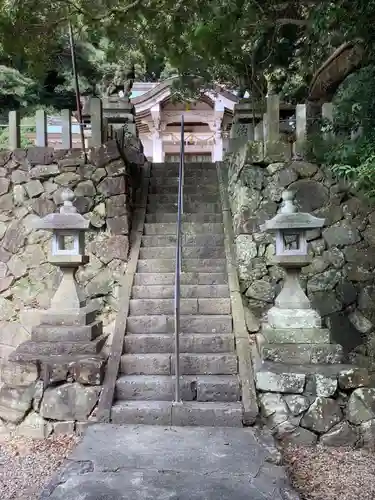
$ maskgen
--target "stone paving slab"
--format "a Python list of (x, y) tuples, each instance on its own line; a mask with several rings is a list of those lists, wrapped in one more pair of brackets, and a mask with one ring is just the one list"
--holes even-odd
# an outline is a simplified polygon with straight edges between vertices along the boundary
[(107, 424), (98, 424), (89, 427), (82, 441), (65, 464), (64, 468), (46, 487), (41, 495), (40, 500), (192, 500), (298, 500), (299, 496), (291, 490), (284, 468), (276, 464), (279, 458), (276, 450), (253, 429), (220, 428), (162, 427), (141, 425), (137, 426), (119, 426)]

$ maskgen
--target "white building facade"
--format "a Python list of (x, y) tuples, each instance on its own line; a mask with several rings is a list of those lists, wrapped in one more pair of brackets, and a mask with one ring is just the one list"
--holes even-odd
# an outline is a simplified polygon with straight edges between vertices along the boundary
[(147, 158), (155, 163), (172, 162), (178, 161), (180, 149), (181, 117), (184, 116), (185, 154), (187, 162), (202, 162), (221, 161), (227, 146), (227, 139), (233, 116), (234, 106), (238, 100), (234, 94), (219, 88), (211, 92), (202, 92), (198, 101), (187, 104), (173, 100), (173, 78), (160, 83), (134, 83), (131, 100), (135, 107), (137, 128), (144, 147), (144, 153)]

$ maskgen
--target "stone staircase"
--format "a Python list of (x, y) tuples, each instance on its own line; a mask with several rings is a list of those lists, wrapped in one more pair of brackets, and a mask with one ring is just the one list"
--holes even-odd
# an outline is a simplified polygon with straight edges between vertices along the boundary
[(189, 164), (185, 165), (181, 290), (181, 318), (180, 355), (182, 403), (174, 403), (174, 298), (178, 169), (177, 164), (157, 164), (152, 167), (141, 247), (132, 289), (119, 377), (116, 382), (115, 402), (112, 408), (112, 422), (119, 424), (139, 424), (231, 426), (242, 426), (241, 386), (238, 375), (238, 364), (232, 327), (231, 304), (226, 266), (223, 219), (216, 168), (214, 164)]

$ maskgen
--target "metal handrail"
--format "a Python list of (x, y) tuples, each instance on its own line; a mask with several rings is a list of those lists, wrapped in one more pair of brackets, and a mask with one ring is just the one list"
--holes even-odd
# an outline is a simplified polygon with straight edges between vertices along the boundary
[(184, 167), (184, 118), (182, 114), (181, 119), (181, 135), (180, 156), (178, 176), (178, 198), (177, 213), (176, 236), (176, 252), (175, 275), (174, 314), (175, 312), (175, 402), (181, 402), (180, 389), (180, 338), (180, 280), (182, 256), (182, 226), (183, 202)]

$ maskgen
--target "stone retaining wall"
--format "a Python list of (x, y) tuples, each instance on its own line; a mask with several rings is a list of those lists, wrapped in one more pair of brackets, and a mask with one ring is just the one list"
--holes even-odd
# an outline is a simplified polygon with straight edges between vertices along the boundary
[(50, 233), (35, 230), (34, 225), (37, 218), (56, 211), (57, 207), (62, 203), (61, 194), (67, 187), (74, 191), (77, 210), (90, 220), (90, 229), (86, 234), (87, 250), (91, 261), (77, 272), (77, 277), (88, 297), (97, 302), (106, 331), (111, 332), (118, 305), (119, 283), (126, 269), (129, 245), (128, 238), (133, 197), (137, 184), (137, 173), (144, 160), (141, 142), (136, 138), (128, 138), (124, 145), (124, 150), (119, 151), (116, 141), (111, 141), (100, 147), (89, 150), (89, 162), (85, 164), (81, 150), (63, 151), (37, 147), (0, 153), (0, 363), (21, 343), (29, 339), (32, 326), (39, 324), (40, 309), (47, 309), (61, 277), (57, 268), (48, 263), (47, 257), (50, 247)]
[(239, 277), (246, 310), (247, 327), (250, 333), (258, 332), (263, 315), (271, 306), (284, 278), (282, 269), (269, 263), (275, 251), (274, 236), (260, 232), (259, 225), (275, 215), (280, 205), (282, 192), (287, 188), (295, 190), (298, 209), (326, 219), (325, 227), (321, 230), (312, 231), (308, 236), (310, 253), (313, 257), (312, 264), (303, 269), (301, 281), (314, 308), (318, 310), (331, 330), (332, 341), (342, 344), (348, 361), (354, 361), (362, 366), (375, 368), (375, 340), (373, 335), (375, 319), (375, 207), (356, 196), (344, 183), (333, 178), (329, 170), (304, 161), (292, 161), (273, 163), (258, 163), (254, 159), (250, 142), (235, 154), (227, 156), (229, 196), (233, 218)]
[(320, 442), (329, 446), (363, 446), (374, 450), (375, 444), (375, 389), (366, 387), (369, 383), (368, 370), (361, 368), (353, 368), (336, 365), (323, 367), (318, 366), (315, 373), (306, 373), (297, 366), (284, 373), (274, 374), (261, 369), (257, 374), (258, 399), (262, 416), (266, 425), (272, 432), (276, 438), (286, 443), (311, 445)]

